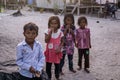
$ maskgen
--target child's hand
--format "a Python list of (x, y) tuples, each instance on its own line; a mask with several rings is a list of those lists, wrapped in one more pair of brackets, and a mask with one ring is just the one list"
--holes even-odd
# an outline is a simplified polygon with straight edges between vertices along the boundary
[(70, 25), (66, 25), (66, 29), (69, 29), (70, 27)]
[(91, 44), (90, 47), (91, 49)]
[(70, 33), (74, 33), (72, 29), (69, 29), (69, 31)]
[(76, 49), (78, 47), (77, 43), (75, 43)]
[(31, 66), (29, 70), (30, 72), (34, 74), (35, 73), (35, 69)]
[(39, 78), (40, 77), (40, 73), (41, 72), (37, 71), (35, 72), (35, 76)]
[(50, 28), (51, 32), (54, 32), (54, 28)]
[(54, 51), (57, 53), (61, 52), (61, 48), (58, 48)]

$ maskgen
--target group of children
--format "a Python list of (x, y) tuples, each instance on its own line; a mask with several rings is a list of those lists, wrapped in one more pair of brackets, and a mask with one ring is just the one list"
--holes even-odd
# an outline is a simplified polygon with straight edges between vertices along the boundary
[(76, 73), (76, 70), (74, 70), (73, 65), (73, 57), (75, 45), (78, 50), (78, 70), (81, 70), (82, 68), (82, 56), (84, 55), (85, 62), (84, 69), (87, 73), (89, 73), (89, 69), (88, 71), (89, 65), (89, 48), (91, 48), (90, 35), (90, 29), (86, 27), (88, 23), (86, 17), (79, 17), (77, 23), (79, 27), (77, 28), (75, 27), (74, 16), (71, 14), (66, 14), (64, 17), (64, 23), (62, 27), (60, 27), (60, 20), (58, 16), (51, 16), (48, 21), (48, 29), (44, 32), (45, 34), (45, 38), (46, 48), (44, 52), (43, 52), (42, 48), (41, 43), (35, 40), (38, 34), (38, 27), (37, 25), (33, 23), (29, 23), (25, 25), (23, 29), (24, 31), (23, 33), (25, 37), (25, 41), (24, 39), (23, 42), (19, 43), (17, 47), (17, 64), (20, 68), (19, 72), (21, 76), (21, 80), (41, 80), (40, 74), (41, 74), (46, 61), (46, 72), (49, 78), (49, 80), (51, 80), (52, 76), (51, 69), (53, 63), (55, 67), (55, 69), (54, 71), (56, 80), (60, 80), (59, 76), (64, 74), (62, 70), (65, 61), (65, 57), (67, 54), (68, 59), (69, 69), (71, 72)]

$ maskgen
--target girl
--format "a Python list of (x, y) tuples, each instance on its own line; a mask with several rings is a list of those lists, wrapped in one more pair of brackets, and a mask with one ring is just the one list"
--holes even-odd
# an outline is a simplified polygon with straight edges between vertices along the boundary
[(66, 54), (67, 54), (69, 63), (69, 70), (74, 73), (76, 72), (73, 68), (73, 59), (74, 47), (75, 37), (74, 33), (75, 29), (74, 22), (74, 16), (71, 14), (66, 14), (64, 18), (64, 24), (61, 29), (61, 30), (64, 34), (64, 37), (62, 37), (62, 42), (64, 43), (62, 52), (63, 54), (63, 56), (60, 63), (60, 73), (63, 75), (62, 69), (63, 67)]
[(53, 16), (49, 18), (48, 27), (48, 29), (45, 33), (45, 42), (47, 43), (46, 48), (45, 54), (46, 60), (46, 71), (50, 80), (51, 80), (52, 77), (51, 70), (52, 63), (54, 63), (55, 67), (55, 76), (57, 80), (59, 80), (59, 67), (60, 59), (62, 58), (61, 47), (62, 43), (61, 42), (61, 38), (63, 35), (63, 33), (59, 30), (60, 26), (60, 21), (58, 17), (57, 16)]
[(79, 27), (76, 31), (76, 46), (78, 49), (78, 66), (79, 66), (78, 70), (81, 70), (82, 66), (82, 57), (84, 54), (85, 61), (84, 70), (88, 73), (89, 73), (89, 69), (88, 71), (89, 65), (89, 48), (91, 48), (90, 33), (90, 29), (86, 27), (88, 23), (86, 17), (79, 17), (78, 19), (78, 23)]

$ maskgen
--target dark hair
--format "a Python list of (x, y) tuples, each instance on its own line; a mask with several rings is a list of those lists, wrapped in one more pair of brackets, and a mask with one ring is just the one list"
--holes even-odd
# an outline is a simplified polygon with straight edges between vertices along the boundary
[(26, 24), (25, 24), (23, 28), (24, 32), (28, 29), (31, 30), (35, 30), (38, 36), (38, 31), (39, 29), (37, 25), (31, 22)]
[(68, 13), (70, 14), (65, 14), (64, 19), (64, 23), (66, 26), (66, 21), (65, 21), (68, 17), (72, 19), (73, 20), (72, 23), (74, 26), (74, 18), (73, 14)]
[(78, 18), (78, 23), (76, 23), (80, 26), (81, 21), (84, 20), (85, 20), (86, 26), (88, 24), (87, 19), (87, 18), (83, 16)]
[(60, 20), (58, 16), (51, 16), (49, 19), (48, 24), (48, 28), (50, 28), (50, 24), (52, 20), (56, 20), (58, 24), (58, 30), (60, 27)]

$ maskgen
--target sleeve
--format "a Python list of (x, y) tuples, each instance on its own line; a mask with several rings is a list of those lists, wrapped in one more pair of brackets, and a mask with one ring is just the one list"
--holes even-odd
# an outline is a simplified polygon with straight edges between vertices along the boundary
[(89, 41), (90, 49), (91, 47), (91, 36), (90, 29), (88, 31)]
[(29, 71), (29, 70), (31, 66), (31, 65), (28, 64), (23, 61), (23, 59), (22, 50), (20, 46), (16, 48), (17, 53), (16, 56), (17, 56), (16, 63), (21, 69), (24, 69)]
[(45, 63), (45, 57), (43, 51), (41, 43), (40, 46), (39, 51), (40, 49), (39, 54), (39, 60), (37, 66), (37, 71), (40, 71), (41, 72), (44, 67)]
[(78, 41), (78, 30), (76, 28), (75, 33), (75, 40)]
[(65, 36), (64, 35), (62, 31), (61, 33), (61, 37)]
[(90, 29), (88, 29), (88, 33), (90, 37)]
[(61, 28), (62, 33), (63, 32), (64, 32), (65, 29), (63, 25)]

